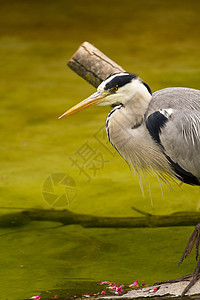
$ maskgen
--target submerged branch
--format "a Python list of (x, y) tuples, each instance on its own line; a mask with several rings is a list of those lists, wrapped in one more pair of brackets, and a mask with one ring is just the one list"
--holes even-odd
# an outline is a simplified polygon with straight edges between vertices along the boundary
[(31, 221), (45, 221), (58, 222), (64, 225), (80, 225), (86, 228), (147, 228), (162, 227), (185, 226), (191, 226), (195, 225), (199, 222), (200, 218), (200, 212), (186, 212), (176, 213), (169, 215), (148, 215), (140, 217), (101, 217), (83, 214), (79, 214), (72, 212), (68, 210), (28, 210), (23, 212), (9, 214), (0, 216), (0, 227), (9, 227), (22, 226), (26, 224)]

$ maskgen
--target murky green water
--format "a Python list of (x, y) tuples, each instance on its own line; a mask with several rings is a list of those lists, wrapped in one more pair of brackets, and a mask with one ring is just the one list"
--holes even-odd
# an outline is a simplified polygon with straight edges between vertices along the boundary
[[(168, 214), (179, 211), (198, 211), (200, 207), (199, 189), (184, 185), (180, 188), (173, 183), (174, 192), (167, 187), (163, 187), (164, 197), (162, 197), (159, 184), (154, 176), (150, 180), (153, 205), (147, 190), (145, 189), (146, 198), (142, 197), (138, 182), (130, 172), (126, 164), (113, 150), (108, 144), (102, 130), (109, 108), (94, 108), (58, 122), (57, 117), (67, 109), (95, 90), (66, 67), (66, 62), (84, 40), (91, 42), (126, 69), (137, 74), (150, 85), (153, 91), (170, 86), (186, 86), (199, 89), (200, 66), (199, 13), (199, 1), (130, 1), (77, 1), (73, 3), (66, 1), (7, 1), (0, 3), (0, 54), (1, 60), (0, 99), (1, 153), (0, 186), (1, 184), (0, 222), (3, 215), (33, 209), (67, 209), (73, 212), (98, 216), (109, 216), (122, 217), (141, 216), (130, 207), (134, 207), (153, 214)], [(5, 216), (0, 231), (0, 299), (26, 299), (43, 291), (59, 294), (63, 289), (67, 296), (89, 292), (98, 281), (108, 280), (129, 284), (137, 279), (151, 285), (154, 281), (180, 276), (193, 271), (195, 260), (193, 255), (178, 269), (177, 264), (192, 228), (193, 227), (144, 229), (87, 229), (78, 225), (60, 226), (61, 223), (10, 219)], [(64, 174), (64, 185), (57, 185), (55, 181), (44, 186), (46, 180), (58, 173)], [(58, 201), (57, 195), (62, 196), (66, 191), (66, 181), (73, 177), (75, 183), (67, 195)], [(88, 151), (88, 156), (83, 158), (84, 149)], [(44, 191), (48, 194), (44, 199)]]

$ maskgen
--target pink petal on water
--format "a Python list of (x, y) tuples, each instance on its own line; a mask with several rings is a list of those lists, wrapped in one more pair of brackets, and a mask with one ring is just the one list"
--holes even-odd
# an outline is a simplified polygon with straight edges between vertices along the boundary
[(121, 284), (118, 288), (122, 289), (120, 288), (124, 287), (124, 284)]
[(107, 281), (103, 281), (99, 283), (97, 283), (101, 285), (106, 284), (109, 282)]
[(138, 287), (138, 280), (135, 281), (135, 282), (129, 285), (129, 287)]
[(40, 299), (40, 295), (41, 295), (40, 293), (39, 295), (33, 296), (29, 299)]
[(119, 286), (115, 285), (113, 286), (109, 286), (108, 288), (112, 290), (117, 289), (115, 288)]
[(121, 284), (121, 285), (116, 287), (116, 292), (123, 292), (122, 288), (124, 285), (125, 284)]

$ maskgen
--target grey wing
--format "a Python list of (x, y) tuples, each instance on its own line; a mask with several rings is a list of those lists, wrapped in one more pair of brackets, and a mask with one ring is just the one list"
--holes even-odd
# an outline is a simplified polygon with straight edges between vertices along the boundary
[(149, 105), (148, 109), (146, 113), (146, 117), (152, 113), (159, 110), (160, 109), (164, 108), (183, 109), (195, 110), (200, 111), (200, 91), (195, 89), (178, 87), (173, 87), (175, 88), (167, 88), (160, 90), (156, 91), (152, 96), (152, 99)]
[(173, 109), (162, 109), (153, 113), (147, 118), (146, 123), (147, 128), (149, 132), (156, 142), (160, 144), (163, 152), (171, 165), (172, 169), (176, 172), (177, 177), (184, 182), (189, 184), (200, 185), (200, 113), (196, 110), (183, 110)]

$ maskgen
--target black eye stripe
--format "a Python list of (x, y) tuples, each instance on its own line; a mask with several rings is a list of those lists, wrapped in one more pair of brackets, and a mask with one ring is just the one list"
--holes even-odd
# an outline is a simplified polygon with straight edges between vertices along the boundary
[(127, 73), (127, 75), (116, 75), (111, 81), (107, 82), (104, 88), (106, 90), (108, 90), (116, 87), (118, 88), (123, 86), (126, 85), (126, 84), (131, 82), (133, 78), (137, 78), (137, 76), (136, 75)]

